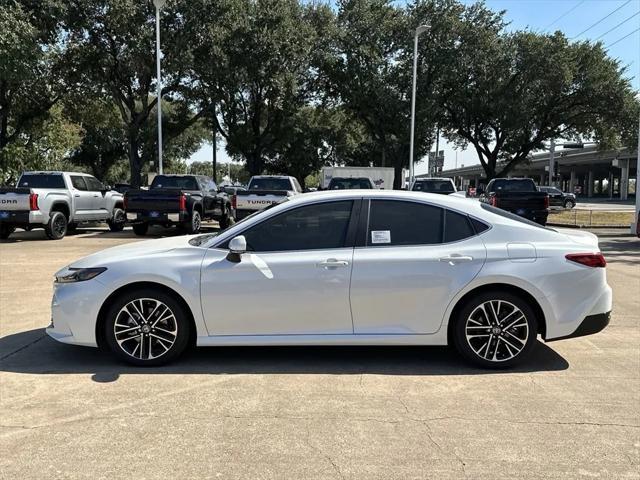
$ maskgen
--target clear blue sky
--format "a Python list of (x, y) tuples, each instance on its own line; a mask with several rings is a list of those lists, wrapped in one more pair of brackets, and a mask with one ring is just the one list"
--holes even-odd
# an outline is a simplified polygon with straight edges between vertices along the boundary
[[(486, 5), (495, 10), (503, 10), (512, 30), (529, 29), (540, 32), (551, 32), (557, 30), (564, 32), (567, 37), (582, 40), (601, 40), (606, 47), (610, 46), (609, 55), (620, 60), (622, 64), (628, 67), (627, 74), (636, 90), (640, 90), (640, 30), (640, 0), (487, 0)], [(457, 165), (478, 163), (477, 157), (473, 151), (466, 150), (457, 152)], [(212, 161), (212, 145), (205, 145), (191, 157), (190, 161)], [(445, 169), (453, 168), (456, 162), (456, 152), (448, 145), (441, 143), (441, 149), (445, 149)], [(223, 146), (218, 145), (218, 160), (222, 162), (229, 161)], [(416, 173), (423, 173), (426, 169), (426, 161), (416, 165)], [(463, 0), (464, 3), (473, 4), (475, 0)]]

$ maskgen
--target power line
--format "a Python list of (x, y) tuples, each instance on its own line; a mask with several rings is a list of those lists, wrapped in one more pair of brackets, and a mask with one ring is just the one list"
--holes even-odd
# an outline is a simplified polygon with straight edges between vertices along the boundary
[(598, 40), (605, 36), (612, 31), (616, 29), (630, 20), (640, 14), (640, 11), (639, 11), (627, 18), (606, 32), (599, 36), (599, 37), (595, 39)]
[(610, 44), (606, 47), (608, 49), (637, 32), (640, 31), (640, 27), (638, 28), (626, 35), (620, 38), (614, 42)]
[(596, 22), (589, 27), (573, 37), (570, 39), (574, 39), (580, 36), (599, 24), (603, 21), (608, 18), (615, 13), (631, 2), (633, 0), (627, 0), (625, 3), (614, 10), (607, 15)]
[(543, 29), (545, 31), (555, 24), (560, 20), (576, 9), (586, 1), (587, 0), (583, 0), (581, 1), (580, 1), (575, 5), (557, 18)]

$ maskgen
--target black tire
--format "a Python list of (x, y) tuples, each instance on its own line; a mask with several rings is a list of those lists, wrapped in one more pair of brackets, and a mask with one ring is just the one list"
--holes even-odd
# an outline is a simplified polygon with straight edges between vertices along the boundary
[(48, 238), (52, 240), (58, 240), (63, 238), (66, 234), (68, 225), (67, 218), (63, 212), (55, 211), (50, 214), (49, 222), (45, 226), (45, 233)]
[(186, 233), (191, 234), (195, 234), (199, 233), (201, 226), (201, 219), (200, 214), (197, 210), (193, 210), (190, 221), (183, 224), (185, 229)]
[(113, 213), (112, 219), (107, 222), (111, 232), (119, 232), (123, 230), (125, 225), (126, 216), (124, 211), (120, 208), (114, 208)]
[[(104, 324), (104, 337), (109, 348), (119, 360), (138, 366), (157, 366), (171, 362), (181, 355), (187, 347), (191, 333), (191, 324), (187, 313), (179, 301), (173, 296), (161, 290), (146, 288), (124, 293), (109, 307)], [(124, 307), (135, 301), (135, 305), (130, 310)], [(139, 312), (148, 318), (140, 318)], [(126, 312), (132, 310), (132, 315)], [(170, 333), (175, 330), (176, 334)]]
[(575, 201), (569, 199), (564, 202), (564, 208), (567, 209), (571, 209), (575, 207)]
[[(538, 321), (532, 308), (527, 301), (512, 293), (496, 290), (482, 293), (466, 302), (453, 320), (452, 340), (459, 353), (467, 360), (480, 367), (494, 369), (509, 368), (523, 361), (532, 351), (537, 341)], [(485, 309), (493, 307), (498, 309), (498, 321), (504, 324), (497, 323), (492, 311), (488, 311), (489, 318), (485, 317), (483, 311), (483, 305)]]
[(135, 234), (139, 236), (143, 236), (147, 233), (149, 226), (147, 223), (135, 223), (137, 224), (133, 224), (133, 230)]
[(221, 229), (225, 229), (235, 224), (235, 219), (230, 209), (226, 208), (224, 209), (223, 215), (220, 219), (219, 221), (219, 225)]
[(10, 225), (9, 225), (4, 224), (0, 225), (0, 239), (6, 239), (15, 231), (15, 227), (10, 226)]

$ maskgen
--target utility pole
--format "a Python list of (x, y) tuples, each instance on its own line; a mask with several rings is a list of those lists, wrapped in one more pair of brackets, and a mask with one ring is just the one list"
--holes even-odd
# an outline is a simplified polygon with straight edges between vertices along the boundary
[(163, 175), (163, 163), (162, 140), (162, 123), (161, 100), (162, 83), (161, 80), (161, 59), (160, 36), (160, 12), (167, 0), (152, 0), (156, 8), (156, 56), (157, 78), (157, 113), (158, 135), (158, 174)]
[[(634, 234), (640, 231), (638, 225), (640, 213), (640, 118), (639, 116), (638, 133), (638, 141), (636, 165), (636, 173), (635, 196), (635, 215), (634, 220), (631, 226), (631, 233)], [(637, 96), (640, 97), (640, 94)]]
[(422, 25), (416, 28), (414, 36), (414, 47), (413, 70), (412, 88), (411, 107), (411, 119), (409, 163), (409, 190), (411, 190), (414, 179), (414, 142), (415, 120), (416, 87), (417, 73), (418, 47), (418, 36), (429, 28), (427, 25)]

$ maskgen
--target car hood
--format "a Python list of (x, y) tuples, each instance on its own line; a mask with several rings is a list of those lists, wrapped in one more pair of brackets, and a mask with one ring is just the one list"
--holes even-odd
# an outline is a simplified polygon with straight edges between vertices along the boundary
[(180, 236), (151, 240), (131, 243), (106, 249), (75, 261), (63, 270), (69, 267), (78, 268), (98, 267), (107, 265), (114, 262), (123, 261), (144, 256), (150, 256), (180, 248), (188, 247), (193, 248), (188, 242), (193, 236), (184, 236)]

